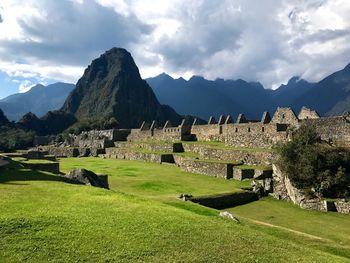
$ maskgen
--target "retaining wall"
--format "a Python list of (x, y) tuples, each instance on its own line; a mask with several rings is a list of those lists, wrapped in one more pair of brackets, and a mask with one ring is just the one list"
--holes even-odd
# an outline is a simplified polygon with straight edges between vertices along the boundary
[(209, 148), (209, 146), (193, 144), (188, 144), (184, 143), (183, 146), (185, 152), (192, 152), (197, 153), (204, 159), (219, 160), (242, 161), (246, 164), (251, 165), (270, 165), (277, 159), (277, 155), (273, 152), (265, 151), (250, 151), (231, 149), (223, 149)]
[(188, 160), (183, 160), (180, 166), (183, 171), (194, 173), (202, 174), (210, 176), (212, 176), (220, 178), (229, 179), (233, 178), (233, 166), (235, 165), (228, 163), (222, 163), (208, 162), (201, 160), (196, 160), (186, 159)]
[(233, 193), (223, 194), (208, 196), (192, 197), (187, 200), (203, 205), (204, 206), (205, 206), (217, 209), (224, 209), (229, 208), (248, 203), (258, 200), (258, 197), (256, 193), (252, 192), (239, 192), (237, 193)]

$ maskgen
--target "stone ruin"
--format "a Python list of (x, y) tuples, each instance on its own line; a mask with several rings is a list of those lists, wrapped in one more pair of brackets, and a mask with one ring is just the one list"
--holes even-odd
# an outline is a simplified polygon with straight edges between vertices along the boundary
[[(297, 116), (290, 107), (278, 107), (272, 118), (268, 112), (264, 112), (260, 120), (249, 120), (244, 114), (240, 114), (235, 122), (230, 115), (227, 116), (221, 115), (218, 121), (213, 117), (210, 117), (208, 123), (200, 126), (196, 118), (192, 124), (185, 123), (185, 119), (180, 125), (174, 127), (168, 120), (163, 126), (158, 125), (155, 120), (151, 123), (143, 122), (140, 128), (136, 129), (116, 129), (84, 132), (79, 135), (71, 135), (64, 143), (59, 145), (63, 147), (71, 147), (70, 150), (77, 156), (95, 155), (103, 153), (98, 149), (103, 149), (114, 146), (114, 142), (118, 141), (141, 142), (161, 141), (168, 142), (191, 141), (219, 141), (224, 142), (225, 146), (249, 148), (271, 148), (277, 143), (287, 141), (290, 137), (290, 129), (298, 128), (301, 124), (314, 125), (322, 140), (333, 145), (350, 146), (350, 114), (346, 112), (342, 116), (326, 117), (320, 117), (316, 111), (303, 107)], [(48, 141), (41, 137), (35, 139), (36, 146), (47, 144)], [(77, 150), (72, 151), (72, 147)]]
[(290, 135), (289, 128), (298, 128), (302, 124), (314, 125), (322, 140), (335, 145), (350, 146), (350, 116), (347, 112), (343, 116), (327, 117), (320, 117), (316, 111), (303, 107), (297, 116), (291, 108), (287, 107), (278, 107), (272, 118), (268, 112), (264, 112), (260, 120), (248, 120), (244, 114), (240, 114), (235, 122), (230, 115), (228, 116), (221, 115), (217, 122), (214, 117), (210, 117), (208, 123), (204, 125), (198, 125), (196, 118), (192, 125), (185, 124), (184, 120), (179, 126), (173, 128), (168, 121), (163, 127), (158, 127), (154, 120), (151, 124), (144, 122), (139, 129), (131, 129), (129, 134), (126, 139), (131, 142), (154, 141), (166, 141), (170, 142), (179, 141), (219, 141), (224, 142), (226, 146), (253, 148), (272, 148), (276, 143), (287, 141)]
[[(320, 210), (334, 210), (345, 213), (350, 213), (350, 202), (343, 202), (339, 201), (332, 204), (318, 200), (307, 200), (302, 194), (292, 197), (296, 193), (283, 177), (278, 175), (277, 169), (270, 166), (276, 162), (276, 155), (270, 150), (275, 144), (289, 140), (292, 132), (303, 124), (314, 126), (321, 139), (330, 144), (338, 146), (350, 146), (350, 114), (346, 112), (342, 116), (326, 117), (320, 117), (316, 111), (303, 107), (297, 116), (290, 107), (279, 107), (272, 117), (268, 112), (264, 112), (260, 120), (250, 120), (243, 114), (239, 114), (235, 121), (231, 116), (221, 115), (218, 120), (211, 116), (207, 124), (201, 125), (196, 119), (190, 124), (183, 121), (179, 126), (174, 126), (168, 121), (161, 127), (155, 120), (151, 123), (143, 122), (139, 129), (116, 129), (84, 132), (77, 136), (72, 134), (67, 141), (60, 145), (50, 146), (40, 146), (39, 148), (57, 157), (98, 156), (105, 158), (113, 158), (161, 163), (176, 164), (184, 171), (229, 179), (233, 178), (239, 180), (254, 179), (253, 195), (258, 197), (262, 194), (273, 193), (278, 198), (291, 200), (302, 207)], [(183, 141), (195, 141), (222, 142), (226, 147), (213, 147), (203, 144), (187, 144)], [(226, 200), (231, 204), (231, 197), (221, 196), (214, 198), (210, 197), (211, 202)], [(196, 153), (200, 157), (190, 158), (176, 154), (180, 152)], [(242, 164), (252, 167), (248, 168), (238, 168)], [(272, 168), (264, 170), (258, 167), (267, 166)], [(39, 138), (36, 142), (45, 142), (44, 138)], [(260, 191), (255, 192), (254, 188)]]

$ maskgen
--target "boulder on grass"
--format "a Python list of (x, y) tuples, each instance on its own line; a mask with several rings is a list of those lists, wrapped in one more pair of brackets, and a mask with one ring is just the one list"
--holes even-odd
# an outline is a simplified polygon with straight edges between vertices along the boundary
[(91, 171), (84, 169), (76, 169), (71, 171), (64, 176), (69, 182), (79, 184), (89, 185), (102, 188), (109, 189), (108, 179), (108, 175), (97, 175)]

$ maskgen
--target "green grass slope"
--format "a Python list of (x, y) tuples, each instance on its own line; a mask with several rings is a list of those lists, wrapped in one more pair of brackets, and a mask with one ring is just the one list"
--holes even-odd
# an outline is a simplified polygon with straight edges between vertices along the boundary
[[(338, 250), (322, 250), (327, 240), (315, 240), (311, 237), (291, 234), (292, 238), (284, 232), (272, 231), (270, 227), (246, 222), (238, 224), (217, 217), (217, 211), (189, 203), (170, 201), (179, 191), (200, 194), (238, 189), (239, 185), (233, 182), (197, 175), (182, 173), (177, 167), (135, 162), (87, 158), (62, 160), (62, 170), (68, 170), (74, 167), (92, 168), (97, 172), (110, 174), (111, 190), (68, 184), (56, 180), (51, 174), (27, 170), (15, 165), (7, 169), (0, 169), (0, 262), (184, 262), (347, 262), (346, 253), (340, 254)], [(143, 183), (162, 182), (162, 187), (140, 187)]]

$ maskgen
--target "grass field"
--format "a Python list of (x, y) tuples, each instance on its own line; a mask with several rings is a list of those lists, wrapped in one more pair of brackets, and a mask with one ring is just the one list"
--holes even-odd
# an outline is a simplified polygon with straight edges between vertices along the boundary
[[(218, 211), (174, 199), (180, 193), (190, 193), (196, 195), (237, 191), (242, 187), (247, 186), (247, 182), (229, 181), (181, 172), (177, 167), (131, 161), (114, 160), (93, 158), (68, 158), (61, 160), (61, 171), (67, 171), (73, 168), (84, 168), (109, 175), (111, 191), (87, 186), (67, 184), (56, 180), (51, 174), (27, 170), (14, 165), (8, 169), (0, 170), (0, 262), (167, 262), (349, 262), (350, 250), (348, 244), (350, 218), (342, 215), (317, 213), (305, 211), (289, 204), (268, 199), (231, 209), (241, 218), (241, 225), (217, 217)], [(327, 228), (323, 236), (317, 232)], [(267, 224), (280, 226), (280, 228), (273, 227)], [(337, 225), (336, 232), (331, 226)]]

